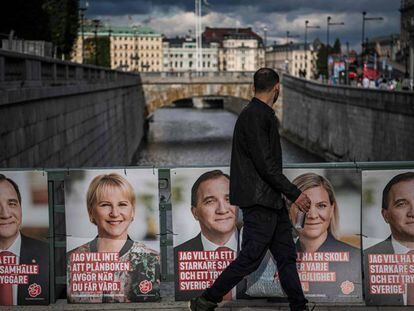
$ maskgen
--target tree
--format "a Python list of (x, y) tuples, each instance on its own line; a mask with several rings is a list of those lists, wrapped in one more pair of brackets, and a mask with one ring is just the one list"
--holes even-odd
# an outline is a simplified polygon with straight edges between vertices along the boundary
[(327, 77), (327, 65), (328, 49), (325, 44), (321, 44), (319, 49), (317, 53), (317, 59), (316, 63), (317, 69), (317, 76), (314, 78), (318, 78), (321, 75)]
[(69, 56), (77, 36), (79, 24), (78, 10), (79, 8), (78, 0), (14, 0), (7, 3), (7, 11), (4, 6), (0, 14), (0, 33), (3, 38), (7, 37), (13, 30), (14, 36), (20, 39), (46, 41), (52, 42), (56, 48), (59, 56)]
[(79, 18), (78, 14), (79, 8), (79, 4), (77, 0), (45, 0), (43, 6), (49, 17), (49, 21), (50, 33), (52, 42), (57, 49), (58, 56), (64, 56), (65, 58), (69, 57), (76, 39), (79, 25)]
[(15, 37), (27, 40), (34, 40), (51, 41), (49, 26), (49, 16), (42, 6), (45, 0), (14, 0), (12, 1), (7, 1), (7, 9), (5, 3), (0, 11), (0, 29), (1, 37), (5, 38), (13, 31)]
[(91, 64), (95, 65), (95, 55), (97, 52), (96, 58), (97, 62), (96, 65), (111, 68), (110, 57), (110, 42), (109, 37), (98, 37), (96, 41), (97, 45), (95, 49), (95, 41), (94, 37), (90, 37), (85, 39), (85, 55), (84, 64)]
[(341, 52), (341, 43), (339, 39), (340, 38), (336, 38), (335, 43), (334, 41), (334, 45), (332, 49), (332, 53), (337, 54), (341, 54), (342, 50)]

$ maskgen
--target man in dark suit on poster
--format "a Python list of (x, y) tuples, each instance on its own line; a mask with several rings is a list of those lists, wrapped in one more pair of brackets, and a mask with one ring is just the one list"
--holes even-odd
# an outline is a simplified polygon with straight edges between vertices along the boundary
[(191, 194), (191, 209), (193, 216), (199, 223), (201, 231), (193, 238), (175, 247), (174, 252), (176, 274), (175, 279), (175, 296), (176, 300), (187, 300), (200, 294), (203, 290), (184, 290), (180, 289), (180, 285), (178, 272), (180, 252), (191, 251), (215, 251), (218, 249), (226, 249), (231, 250), (236, 254), (238, 246), (238, 235), (236, 227), (237, 215), (237, 207), (229, 204), (229, 176), (218, 170), (213, 170), (202, 174), (196, 181), (192, 187)]
[[(20, 231), (22, 220), (21, 196), (18, 185), (11, 179), (0, 173), (0, 266), (3, 271), (10, 271), (10, 273), (2, 273), (0, 280), (0, 305), (40, 305), (49, 304), (49, 249), (47, 244), (38, 240), (23, 235)], [(20, 272), (17, 279), (15, 270), (19, 270)]]
[(234, 130), (231, 159), (230, 203), (239, 206), (243, 213), (243, 226), (242, 247), (236, 259), (222, 272), (213, 285), (204, 291), (202, 295), (190, 300), (190, 309), (194, 311), (213, 311), (222, 300), (224, 295), (247, 275), (256, 270), (259, 266), (268, 248), (276, 260), (281, 284), (288, 297), (291, 311), (300, 311), (309, 309), (302, 290), (296, 265), (296, 252), (292, 236), (292, 228), (287, 210), (282, 199), (282, 193), (303, 212), (308, 212), (310, 205), (310, 199), (304, 194), (283, 175), (282, 164), (282, 156), (278, 124), (273, 107), (278, 97), (280, 85), (278, 74), (272, 68), (261, 68), (254, 74), (253, 81), (254, 96), (238, 117)]
[(373, 293), (371, 289), (369, 263), (368, 265), (369, 255), (378, 254), (403, 254), (414, 255), (414, 172), (406, 172), (395, 176), (388, 182), (383, 191), (381, 212), (385, 222), (389, 224), (391, 233), (389, 237), (383, 241), (365, 250), (364, 251), (365, 291), (366, 299), (366, 303), (370, 305), (414, 305), (414, 283), (403, 284), (404, 293)]

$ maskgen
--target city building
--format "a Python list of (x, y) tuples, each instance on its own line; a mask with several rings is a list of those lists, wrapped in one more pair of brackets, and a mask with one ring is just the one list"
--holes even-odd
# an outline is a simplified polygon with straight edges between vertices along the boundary
[[(196, 71), (196, 42), (195, 38), (185, 37), (186, 38), (179, 37), (175, 38), (163, 38), (163, 71), (175, 72)], [(218, 71), (218, 56), (219, 52), (218, 43), (213, 42), (209, 44), (203, 44), (201, 65), (202, 71)]]
[[(109, 46), (108, 51), (111, 69), (121, 69), (127, 71), (143, 71), (147, 72), (161, 71), (163, 66), (162, 57), (162, 35), (157, 33), (150, 28), (145, 26), (119, 27), (111, 27), (107, 26), (95, 27), (90, 24), (84, 26), (83, 35), (82, 34), (82, 26), (79, 33), (73, 53), (72, 60), (81, 64), (86, 59), (90, 58), (94, 53), (95, 45), (94, 41), (102, 38), (106, 39)], [(86, 44), (82, 50), (82, 40)]]
[(262, 38), (250, 28), (216, 28), (206, 27), (203, 33), (203, 44), (211, 45), (213, 43), (217, 43), (219, 48), (218, 63), (219, 71), (255, 71), (259, 68), (264, 66), (265, 62), (265, 52)]
[(401, 6), (400, 10), (401, 14), (401, 40), (402, 54), (409, 74), (411, 79), (414, 79), (414, 0), (401, 0)]
[(314, 44), (307, 44), (307, 51), (305, 51), (304, 43), (289, 43), (291, 44), (273, 45), (268, 47), (266, 51), (266, 67), (275, 68), (273, 69), (285, 71), (295, 76), (304, 76), (308, 79), (313, 79), (317, 72), (316, 62), (317, 58), (317, 51), (314, 47)]
[(399, 34), (390, 34), (392, 35), (376, 37), (370, 39), (365, 47), (369, 50), (375, 50), (379, 58), (385, 58), (391, 61), (397, 61), (397, 55), (401, 48), (401, 42)]

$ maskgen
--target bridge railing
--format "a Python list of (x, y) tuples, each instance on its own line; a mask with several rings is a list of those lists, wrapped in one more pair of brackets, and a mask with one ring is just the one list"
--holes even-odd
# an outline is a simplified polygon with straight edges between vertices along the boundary
[(46, 86), (56, 86), (91, 83), (96, 83), (120, 81), (124, 81), (128, 79), (137, 79), (137, 74), (118, 71), (91, 65), (86, 65), (49, 58), (7, 51), (0, 49), (0, 89), (7, 90), (18, 88), (26, 88)]
[(246, 71), (238, 72), (240, 71), (230, 72), (222, 72), (216, 71), (204, 72), (187, 71), (183, 72), (141, 72), (140, 76), (143, 83), (211, 83), (251, 83), (254, 72)]

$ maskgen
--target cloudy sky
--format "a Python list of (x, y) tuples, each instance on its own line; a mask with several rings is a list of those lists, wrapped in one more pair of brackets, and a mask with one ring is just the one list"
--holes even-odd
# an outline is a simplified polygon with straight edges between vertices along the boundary
[[(383, 21), (366, 21), (366, 38), (400, 32), (400, 0), (255, 0), (207, 0), (208, 6), (203, 6), (203, 15), (202, 22), (203, 26), (218, 27), (251, 27), (260, 35), (264, 37), (263, 27), (267, 27), (267, 44), (275, 42), (281, 44), (286, 42), (286, 31), (298, 36), (297, 40), (304, 41), (305, 20), (309, 20), (309, 25), (319, 25), (321, 29), (308, 29), (308, 38), (311, 40), (318, 37), (324, 42), (326, 41), (326, 33), (327, 15), (332, 17), (331, 22), (344, 22), (345, 26), (330, 26), (331, 45), (335, 37), (339, 37), (342, 43), (349, 42), (352, 48), (359, 48), (362, 34), (362, 12), (367, 11), (367, 17), (383, 17)], [(113, 25), (126, 25), (136, 24), (147, 25), (167, 36), (186, 35), (190, 30), (194, 33), (195, 29), (194, 0), (88, 0), (87, 17), (100, 19)], [(86, 2), (81, 0), (81, 4)]]

